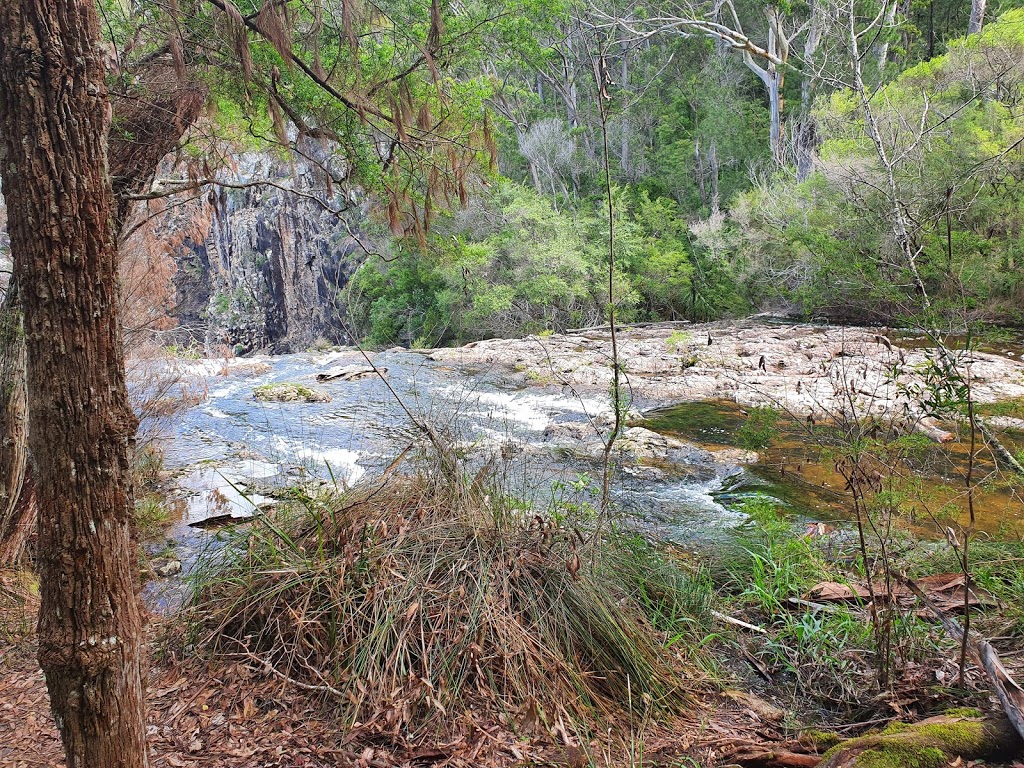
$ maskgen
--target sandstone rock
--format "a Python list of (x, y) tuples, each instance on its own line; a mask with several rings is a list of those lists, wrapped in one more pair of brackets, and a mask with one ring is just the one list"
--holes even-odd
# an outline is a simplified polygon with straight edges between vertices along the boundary
[(154, 562), (151, 566), (153, 573), (162, 578), (167, 578), (181, 573), (182, 569), (182, 564), (179, 560), (173, 559), (162, 559)]
[[(619, 336), (620, 359), (625, 363), (633, 396), (647, 405), (729, 398), (746, 405), (781, 405), (799, 417), (849, 407), (843, 390), (851, 376), (856, 377), (855, 404), (859, 415), (901, 412), (908, 388), (924, 385), (921, 374), (928, 350), (890, 348), (874, 340), (880, 333), (870, 329), (796, 324), (780, 329), (752, 319), (690, 326), (688, 330), (696, 340), (713, 336), (713, 346), (669, 348), (668, 341), (674, 326), (623, 327)], [(581, 392), (606, 392), (611, 378), (609, 366), (610, 341), (606, 335), (593, 330), (580, 334), (488, 341), (471, 348), (433, 350), (432, 359), (470, 365), (504, 366), (522, 373), (528, 384), (550, 386), (552, 367), (560, 372), (559, 381)], [(976, 353), (971, 362), (975, 383), (974, 399), (979, 403), (1024, 396), (1024, 363), (1004, 356)], [(769, 367), (768, 376), (755, 365), (763, 354)], [(890, 378), (895, 364), (899, 378)]]

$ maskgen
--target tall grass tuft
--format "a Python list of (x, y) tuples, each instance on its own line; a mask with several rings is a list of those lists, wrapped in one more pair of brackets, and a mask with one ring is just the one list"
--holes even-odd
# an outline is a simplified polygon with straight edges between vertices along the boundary
[(581, 535), (558, 519), (524, 509), (522, 501), (479, 490), (480, 484), (420, 475), (393, 477), (379, 486), (358, 488), (342, 495), (312, 496), (297, 492), (294, 501), (233, 531), (226, 545), (205, 555), (197, 569), (192, 604), (198, 643), (213, 653), (257, 659), (281, 675), (337, 698), (347, 719), (409, 736), (445, 728), (471, 708), (483, 708), (515, 726), (527, 723), (583, 729), (619, 711), (677, 711), (701, 678), (695, 667), (666, 646), (667, 633), (654, 626), (645, 601), (656, 593), (661, 604), (688, 605), (686, 580), (664, 562), (637, 588), (638, 557), (650, 559), (650, 553), (625, 534), (604, 533), (596, 557), (581, 560)]

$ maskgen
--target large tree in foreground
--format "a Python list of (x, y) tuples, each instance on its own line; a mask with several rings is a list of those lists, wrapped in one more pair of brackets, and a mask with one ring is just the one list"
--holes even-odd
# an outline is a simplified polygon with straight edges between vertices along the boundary
[(38, 563), (41, 588), (38, 653), (70, 767), (111, 768), (147, 766), (140, 651), (140, 620), (130, 528), (131, 493), (126, 479), (135, 419), (127, 399), (116, 293), (115, 207), (107, 158), (107, 134), (110, 117), (97, 11), (93, 0), (4, 0), (0, 7), (0, 171), (8, 209), (11, 249), (23, 304), (27, 359), (29, 438), (39, 509)]

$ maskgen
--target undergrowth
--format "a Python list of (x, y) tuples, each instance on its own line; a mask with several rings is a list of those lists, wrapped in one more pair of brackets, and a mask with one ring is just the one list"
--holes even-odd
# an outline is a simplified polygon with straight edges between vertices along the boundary
[(522, 502), (459, 480), (442, 480), (420, 473), (334, 495), (312, 495), (296, 490), (293, 501), (228, 533), (222, 546), (205, 554), (195, 572), (191, 614), (196, 643), (213, 655), (245, 658), (336, 700), (343, 718), (386, 733), (415, 735), (450, 728), (481, 708), (512, 728), (541, 725), (554, 730), (572, 728), (591, 732), (618, 712), (677, 712), (704, 676), (693, 660), (694, 653), (671, 646), (672, 633), (700, 631), (710, 597), (710, 585), (701, 575), (689, 575), (640, 539), (613, 531), (602, 534), (590, 556), (590, 543), (571, 524), (541, 512), (524, 510)]
[[(856, 550), (856, 541), (841, 530), (821, 536), (810, 536), (778, 510), (774, 501), (766, 498), (748, 502), (744, 509), (750, 518), (731, 546), (720, 550), (712, 568), (726, 610), (762, 627), (766, 633), (753, 635), (745, 646), (775, 682), (789, 688), (795, 702), (814, 702), (844, 719), (854, 712), (864, 715), (886, 711), (888, 700), (918, 701), (925, 709), (949, 704), (959, 694), (952, 689), (927, 690), (936, 681), (922, 671), (935, 668), (956, 655), (956, 646), (929, 616), (919, 616), (919, 605), (883, 602), (884, 619), (891, 623), (898, 673), (888, 685), (880, 688), (874, 670), (877, 651), (867, 601), (817, 603), (807, 593), (819, 582), (863, 583), (864, 576)], [(1024, 584), (1024, 559), (1018, 561), (1021, 545), (977, 541), (973, 579), (1000, 600), (1001, 610), (984, 618), (1002, 631), (1018, 631)], [(956, 571), (955, 555), (941, 542), (919, 542), (894, 536), (891, 551), (900, 558), (892, 564), (916, 577)], [(874, 573), (877, 588), (881, 586), (879, 573)]]

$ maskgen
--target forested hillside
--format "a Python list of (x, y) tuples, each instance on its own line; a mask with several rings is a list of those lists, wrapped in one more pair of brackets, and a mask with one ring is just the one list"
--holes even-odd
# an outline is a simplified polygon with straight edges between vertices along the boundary
[[(221, 344), (240, 353), (362, 338), (374, 345), (432, 346), (590, 325), (607, 317), (608, 181), (616, 249), (615, 303), (620, 320), (715, 319), (765, 310), (833, 320), (908, 324), (925, 306), (952, 330), (970, 323), (1021, 323), (1022, 13), (1013, 2), (845, 3), (829, 0), (773, 5), (729, 1), (709, 5), (536, 3), (495, 0), (448, 9), (374, 5), (331, 22), (322, 10), (261, 10), (259, 3), (202, 3), (178, 20), (161, 5), (111, 0), (104, 5), (114, 98), (123, 106), (138, 98), (176, 113), (177, 127), (145, 125), (145, 110), (115, 109), (114, 141), (129, 152), (147, 136), (183, 134), (181, 148), (160, 164), (158, 187), (136, 197), (127, 252), (145, 252), (165, 284), (150, 293), (177, 294), (147, 314), (169, 311), (181, 328), (175, 343)], [(286, 249), (269, 232), (282, 228), (297, 233)], [(198, 95), (206, 101), (203, 115), (181, 112)], [(204, 181), (220, 181), (207, 206)]]
[[(617, 300), (621, 319), (709, 319), (769, 308), (851, 321), (897, 322), (921, 309), (921, 292), (912, 273), (916, 269), (944, 322), (960, 328), (966, 319), (1013, 324), (1021, 321), (1022, 62), (1024, 13), (992, 6), (983, 33), (967, 37), (971, 9), (962, 4), (850, 5), (815, 2), (775, 7), (732, 2), (705, 9), (662, 4), (584, 9), (570, 4), (520, 9), (522, 38), (509, 38), (484, 61), (486, 101), (500, 128), (497, 174), (486, 177), (461, 209), (436, 219), (427, 243), (411, 243), (394, 263), (367, 262), (350, 288), (360, 329), (374, 342), (431, 345), (597, 323), (604, 314), (602, 239), (606, 237), (603, 146), (607, 142), (619, 257)], [(609, 106), (603, 133), (600, 101)]]

